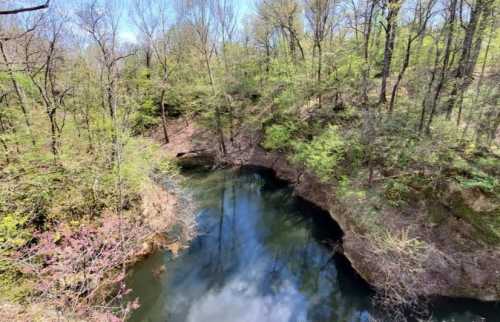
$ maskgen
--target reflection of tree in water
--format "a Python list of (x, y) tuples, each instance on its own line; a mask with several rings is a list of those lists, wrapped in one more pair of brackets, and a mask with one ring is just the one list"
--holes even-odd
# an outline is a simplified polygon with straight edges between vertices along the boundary
[[(346, 260), (332, 257), (332, 249), (324, 246), (336, 236), (329, 217), (323, 217), (305, 203), (305, 208), (293, 200), (290, 189), (274, 186), (255, 174), (236, 175), (231, 171), (218, 171), (211, 173), (206, 173), (188, 183), (200, 205), (198, 224), (199, 235), (193, 240), (192, 246), (177, 258), (171, 261), (162, 255), (150, 257), (146, 262), (137, 266), (134, 275), (134, 296), (140, 296), (142, 306), (136, 313), (133, 321), (169, 321), (185, 321), (190, 311), (195, 310), (199, 313), (194, 321), (202, 321), (216, 310), (224, 317), (225, 312), (232, 309), (231, 322), (242, 321), (251, 316), (260, 318), (264, 321), (283, 321), (279, 308), (287, 311), (291, 318), (287, 322), (297, 320), (318, 321), (370, 321), (370, 312), (375, 311), (370, 305), (370, 293), (365, 285), (353, 276), (352, 269)], [(154, 279), (150, 271), (166, 262), (167, 272), (160, 281)], [(456, 321), (472, 321), (475, 315), (459, 312)], [(455, 312), (457, 308), (456, 304), (449, 309)], [(443, 314), (453, 318), (449, 312)], [(253, 302), (253, 310), (249, 309)]]
[(219, 205), (219, 218), (218, 241), (218, 250), (215, 272), (221, 274), (223, 271), (223, 256), (222, 252), (223, 242), (223, 229), (225, 213), (224, 210), (225, 199), (226, 189), (226, 172), (224, 172), (223, 177), (223, 182), (221, 186), (220, 198)]
[(236, 226), (237, 218), (237, 211), (236, 207), (237, 203), (237, 196), (236, 191), (237, 193), (236, 185), (239, 185), (239, 180), (231, 180), (231, 201), (232, 205), (231, 209), (232, 209), (231, 242), (231, 250), (232, 258), (235, 258), (237, 250), (237, 224)]
[(217, 192), (216, 200), (218, 204), (214, 208), (214, 215), (216, 218), (216, 222), (210, 229), (208, 234), (215, 240), (216, 245), (210, 249), (213, 255), (207, 257), (211, 273), (219, 278), (214, 279), (214, 284), (224, 283), (226, 275), (224, 274), (228, 274), (232, 267), (238, 265), (238, 255), (237, 251), (239, 238), (238, 234), (237, 213), (237, 202), (238, 188), (241, 184), (241, 180), (245, 177), (240, 178), (236, 177), (230, 170), (222, 172), (217, 181), (209, 182), (216, 187), (211, 189)]
[[(249, 288), (253, 285), (257, 287), (259, 294), (280, 300), (290, 287), (294, 287), (308, 299), (308, 313), (312, 321), (330, 320), (335, 316), (346, 317), (355, 314), (356, 305), (342, 305), (349, 301), (339, 293), (336, 269), (332, 262), (332, 253), (313, 237), (313, 220), (299, 212), (292, 199), (290, 190), (264, 185), (265, 181), (256, 174), (237, 176), (228, 171), (222, 171), (217, 176), (204, 181), (204, 185), (197, 185), (197, 189), (206, 189), (203, 198), (212, 207), (205, 219), (207, 232), (200, 247), (205, 253), (202, 262), (204, 267), (202, 271), (207, 284), (207, 290), (223, 290), (233, 278), (245, 278)], [(339, 310), (344, 311), (339, 316), (333, 312)]]

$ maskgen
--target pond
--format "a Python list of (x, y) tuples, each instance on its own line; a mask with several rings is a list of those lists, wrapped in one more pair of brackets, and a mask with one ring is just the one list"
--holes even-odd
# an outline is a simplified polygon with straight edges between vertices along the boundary
[[(140, 299), (141, 307), (131, 316), (131, 321), (206, 322), (276, 322), (325, 321), (370, 321), (375, 317), (384, 322), (384, 317), (372, 303), (373, 291), (357, 276), (343, 256), (334, 254), (333, 249), (342, 236), (341, 230), (328, 214), (308, 203), (292, 196), (291, 189), (261, 170), (220, 170), (209, 172), (190, 173), (186, 184), (199, 206), (197, 218), (197, 237), (191, 242), (190, 247), (174, 258), (167, 251), (159, 252), (133, 268), (130, 274), (128, 284), (133, 290), (132, 296)], [(463, 300), (442, 300), (433, 305), (433, 321), (500, 321), (500, 308), (497, 304)]]

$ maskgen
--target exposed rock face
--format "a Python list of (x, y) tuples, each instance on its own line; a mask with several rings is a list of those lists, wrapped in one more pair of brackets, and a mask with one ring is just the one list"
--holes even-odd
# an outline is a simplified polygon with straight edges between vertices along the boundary
[[(385, 258), (385, 263), (374, 255), (371, 240), (358, 230), (355, 218), (347, 205), (343, 205), (338, 199), (333, 185), (321, 182), (316, 176), (290, 163), (283, 153), (266, 151), (259, 146), (259, 134), (241, 136), (237, 139), (236, 148), (232, 148), (224, 158), (219, 157), (215, 141), (204, 132), (193, 130), (193, 125), (189, 124), (184, 132), (181, 127), (176, 129), (177, 134), (166, 148), (172, 155), (177, 156), (184, 162), (192, 163), (200, 159), (204, 161), (210, 160), (233, 166), (256, 166), (273, 170), (277, 177), (290, 183), (297, 195), (328, 211), (344, 232), (343, 241), (343, 253), (357, 272), (369, 283), (378, 288), (383, 288), (388, 279), (400, 280), (404, 284), (407, 278), (415, 294), (425, 296), (442, 296), (474, 298), (487, 301), (500, 301), (500, 251), (498, 247), (480, 245), (470, 240), (472, 227), (456, 216), (447, 215), (441, 224), (434, 226), (428, 222), (427, 216), (415, 216), (409, 219), (403, 214), (396, 211), (384, 216), (387, 220), (388, 227), (395, 225), (390, 219), (400, 223), (409, 220), (417, 229), (417, 236), (429, 246), (418, 270), (418, 279), (413, 278), (411, 272), (405, 271), (406, 267), (399, 264), (397, 256), (392, 259), (391, 265), (396, 268), (395, 272), (401, 276), (389, 276), (388, 271), (383, 267), (391, 258)], [(471, 208), (486, 209), (491, 210), (492, 206), (479, 198), (471, 204)], [(448, 212), (447, 205), (440, 205), (437, 211)], [(427, 210), (415, 209), (416, 213)], [(172, 123), (173, 127), (180, 125)]]

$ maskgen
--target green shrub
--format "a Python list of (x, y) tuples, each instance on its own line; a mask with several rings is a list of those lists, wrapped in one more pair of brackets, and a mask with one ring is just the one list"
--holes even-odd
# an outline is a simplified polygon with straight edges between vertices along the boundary
[(141, 104), (138, 110), (134, 113), (133, 120), (133, 130), (135, 134), (139, 134), (144, 132), (144, 131), (153, 127), (159, 124), (158, 112), (158, 108), (156, 103), (152, 98), (148, 98)]
[(6, 248), (15, 248), (23, 246), (32, 238), (31, 232), (25, 228), (26, 224), (29, 220), (29, 216), (18, 213), (12, 213), (6, 214), (0, 219), (0, 243)]
[(484, 192), (493, 193), (499, 186), (499, 182), (496, 178), (489, 176), (473, 176), (472, 178), (468, 178), (460, 177), (457, 178), (461, 185), (466, 189), (471, 189), (476, 188), (481, 190)]
[(389, 202), (393, 207), (399, 207), (405, 205), (405, 200), (409, 192), (409, 187), (404, 183), (396, 179), (390, 179), (385, 183), (384, 188), (384, 192), (385, 196)]
[(330, 179), (334, 172), (338, 164), (344, 157), (346, 149), (346, 142), (341, 136), (336, 126), (329, 126), (324, 132), (309, 142), (296, 142), (294, 145), (294, 149), (295, 153), (292, 160), (303, 164), (310, 169), (323, 181)]
[(265, 149), (272, 150), (285, 150), (291, 143), (293, 133), (296, 129), (296, 125), (291, 122), (287, 122), (285, 125), (275, 124), (265, 129), (265, 136), (264, 140), (262, 144)]

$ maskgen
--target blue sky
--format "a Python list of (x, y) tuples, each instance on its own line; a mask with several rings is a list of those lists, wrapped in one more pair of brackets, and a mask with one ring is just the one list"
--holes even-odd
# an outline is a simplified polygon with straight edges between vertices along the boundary
[[(123, 0), (121, 3), (123, 6), (120, 35), (121, 40), (134, 43), (137, 42), (137, 32), (135, 27), (128, 14), (130, 4), (134, 1), (132, 0)], [(238, 14), (238, 21), (240, 24), (244, 23), (244, 19), (242, 19), (254, 10), (255, 0), (233, 0)], [(167, 1), (171, 3), (176, 0), (157, 0), (160, 1)]]

